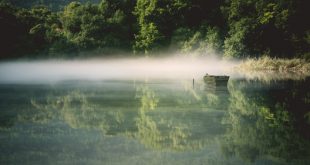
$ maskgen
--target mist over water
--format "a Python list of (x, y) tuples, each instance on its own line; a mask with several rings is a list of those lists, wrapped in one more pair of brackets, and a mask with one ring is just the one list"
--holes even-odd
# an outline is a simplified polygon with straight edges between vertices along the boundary
[(218, 60), (214, 58), (174, 57), (168, 58), (130, 58), (108, 59), (75, 60), (57, 60), (35, 61), (4, 62), (0, 63), (0, 83), (48, 83), (67, 80), (103, 80), (116, 79), (120, 80), (147, 79), (183, 79), (202, 78), (206, 73), (220, 75), (229, 75), (231, 70), (236, 64), (232, 62)]

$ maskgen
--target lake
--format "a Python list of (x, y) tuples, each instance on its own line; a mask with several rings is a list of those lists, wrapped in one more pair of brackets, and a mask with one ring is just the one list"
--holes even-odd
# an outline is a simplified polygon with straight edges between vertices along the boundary
[[(73, 74), (66, 68), (56, 72), (44, 74), (46, 65), (40, 65), (41, 69), (29, 65), (19, 68), (14, 64), (0, 64), (0, 164), (75, 164), (97, 164), (114, 165), (119, 164), (134, 165), (138, 164), (145, 165), (171, 164), (184, 165), (190, 164), (233, 165), (253, 164), (258, 165), (276, 165), (287, 164), (310, 165), (310, 79), (306, 77), (290, 75), (268, 74), (261, 73), (259, 77), (229, 73), (231, 76), (227, 84), (213, 84), (203, 80), (203, 68), (199, 69), (197, 74), (193, 76), (173, 76), (161, 76), (162, 70), (158, 72), (153, 71), (154, 77), (148, 69), (149, 76), (129, 76), (125, 70), (120, 71), (117, 77), (102, 75), (97, 80), (95, 75), (84, 72)], [(186, 75), (194, 74), (187, 71)], [(176, 75), (181, 73), (176, 69)]]

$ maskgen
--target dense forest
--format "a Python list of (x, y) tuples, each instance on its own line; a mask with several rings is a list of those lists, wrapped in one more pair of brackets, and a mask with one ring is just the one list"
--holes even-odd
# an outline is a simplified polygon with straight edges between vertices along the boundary
[(107, 55), (116, 54), (120, 52), (132, 52), (132, 54), (155, 54), (159, 52), (170, 52), (193, 53), (199, 55), (217, 54), (226, 58), (236, 58), (268, 56), (286, 58), (310, 58), (310, 50), (310, 1), (304, 0), (102, 0), (82, 1), (60, 0), (0, 0), (0, 44), (0, 58), (35, 57), (42, 57), (77, 56), (83, 52), (90, 52)]
[(88, 3), (86, 2), (94, 3), (98, 3), (101, 1), (99, 0), (2, 0), (2, 2), (10, 3), (11, 4), (18, 7), (27, 8), (31, 8), (34, 6), (43, 5), (47, 7), (53, 11), (56, 11), (63, 10), (65, 6), (72, 2), (77, 1), (81, 3)]

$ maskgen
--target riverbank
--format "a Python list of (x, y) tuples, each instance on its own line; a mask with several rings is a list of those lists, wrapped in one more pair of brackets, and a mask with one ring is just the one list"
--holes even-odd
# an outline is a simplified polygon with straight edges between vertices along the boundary
[(256, 59), (248, 59), (244, 60), (237, 66), (236, 67), (237, 70), (256, 71), (270, 71), (289, 72), (309, 73), (310, 73), (310, 62), (304, 59), (295, 58), (293, 59), (289, 59), (273, 58), (265, 56), (265, 57), (260, 58)]

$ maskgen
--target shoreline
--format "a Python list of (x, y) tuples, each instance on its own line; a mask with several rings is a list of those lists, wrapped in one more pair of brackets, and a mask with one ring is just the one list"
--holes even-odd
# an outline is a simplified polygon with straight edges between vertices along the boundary
[(300, 58), (287, 59), (283, 58), (273, 58), (266, 56), (265, 57), (257, 58), (251, 58), (243, 60), (242, 61), (241, 63), (236, 66), (235, 67), (236, 70), (245, 71), (272, 71), (285, 73), (286, 72), (292, 72), (299, 73), (310, 74), (310, 62), (304, 59)]

